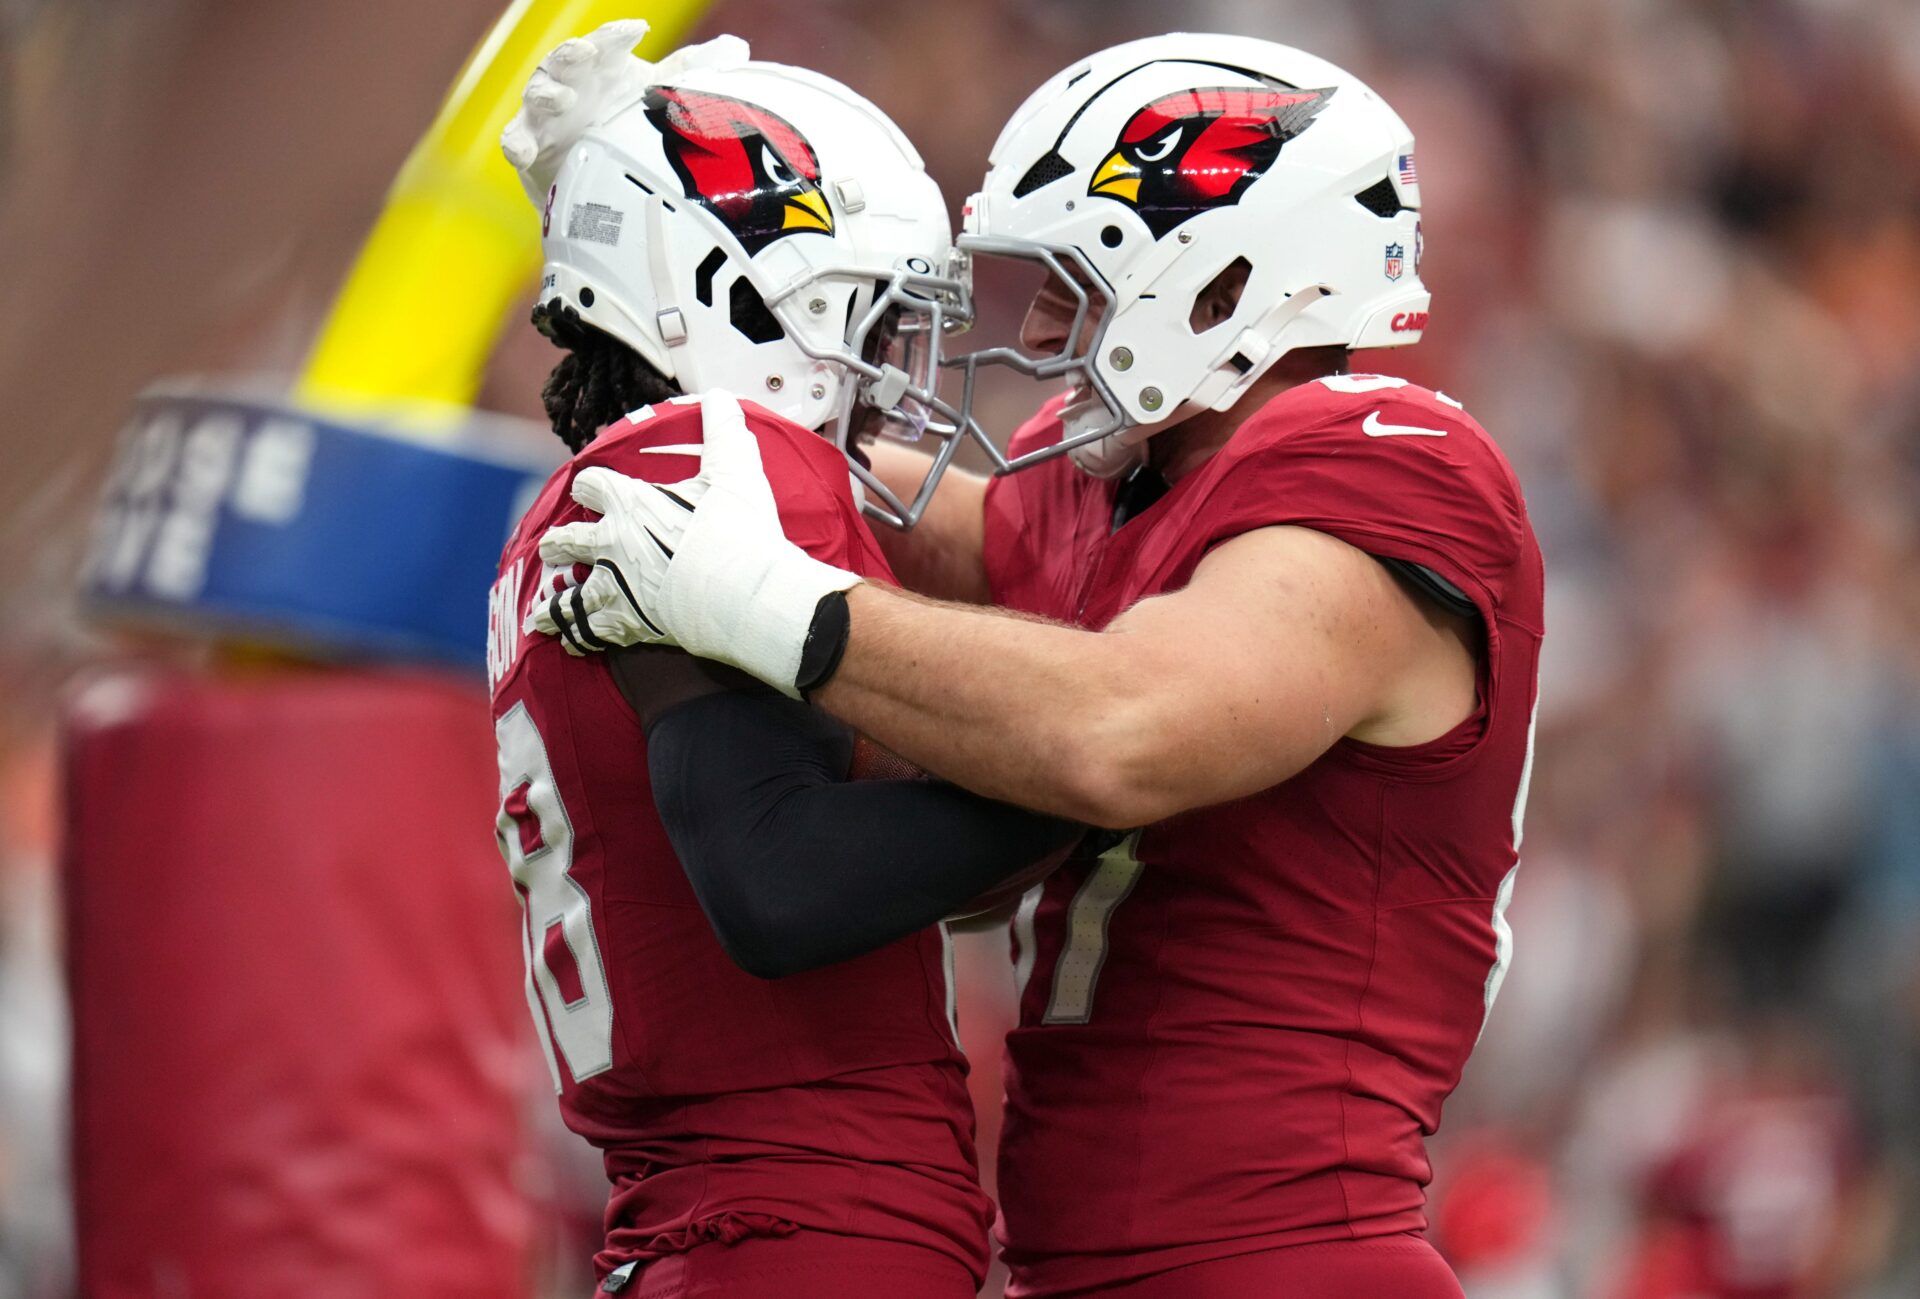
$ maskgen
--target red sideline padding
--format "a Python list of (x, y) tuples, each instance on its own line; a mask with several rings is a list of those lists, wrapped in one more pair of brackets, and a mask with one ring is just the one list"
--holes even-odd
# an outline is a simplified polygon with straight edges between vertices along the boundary
[(486, 700), (480, 690), (400, 672), (286, 670), (225, 679), (158, 673), (96, 680), (75, 698), (68, 734), (66, 877), (69, 978), (74, 1020), (73, 1175), (81, 1294), (88, 1296), (506, 1297), (528, 1294), (531, 1211), (515, 1176), (522, 1159), (530, 1053), (512, 891), (491, 837), (497, 780)]

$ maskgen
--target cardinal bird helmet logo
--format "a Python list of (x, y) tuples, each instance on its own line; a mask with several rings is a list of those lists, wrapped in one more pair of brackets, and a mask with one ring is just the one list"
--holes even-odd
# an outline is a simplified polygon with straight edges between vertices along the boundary
[(684, 88), (656, 86), (647, 91), (645, 105), (648, 118), (660, 132), (665, 152), (687, 195), (724, 223), (751, 257), (783, 237), (809, 232), (833, 235), (835, 222), (820, 184), (820, 168), (814, 149), (795, 127), (767, 109), (733, 98)]
[(1266, 86), (1196, 88), (1165, 95), (1132, 114), (1108, 158), (1094, 171), (1088, 193), (1133, 205), (1157, 239), (1200, 212), (1237, 203), (1247, 188), (1271, 166), (1285, 144), (1307, 129), (1336, 92), (1332, 88), (1304, 90), (1272, 84)]

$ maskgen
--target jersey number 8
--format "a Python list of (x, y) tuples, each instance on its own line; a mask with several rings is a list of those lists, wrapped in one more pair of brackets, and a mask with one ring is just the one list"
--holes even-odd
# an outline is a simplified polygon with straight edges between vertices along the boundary
[(556, 1049), (576, 1083), (612, 1067), (612, 1004), (585, 891), (569, 875), (573, 854), (573, 830), (553, 775), (544, 741), (524, 704), (517, 704), (495, 722), (502, 792), (496, 835), (523, 906), (522, 942), (526, 966), (526, 994), (556, 1090), (561, 1089)]

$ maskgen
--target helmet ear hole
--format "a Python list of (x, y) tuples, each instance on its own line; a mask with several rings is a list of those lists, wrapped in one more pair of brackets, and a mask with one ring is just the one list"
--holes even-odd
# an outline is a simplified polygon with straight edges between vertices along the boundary
[(1225, 323), (1233, 316), (1251, 276), (1252, 266), (1247, 257), (1239, 256), (1230, 262), (1197, 293), (1189, 318), (1190, 329), (1197, 336)]
[(734, 281), (729, 293), (730, 322), (736, 330), (755, 344), (775, 343), (785, 338), (785, 330), (748, 277), (742, 276)]

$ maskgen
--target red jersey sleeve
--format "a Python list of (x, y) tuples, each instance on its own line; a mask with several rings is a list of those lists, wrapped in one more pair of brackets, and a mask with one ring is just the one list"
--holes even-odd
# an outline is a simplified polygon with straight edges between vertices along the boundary
[(1262, 410), (1221, 453), (1194, 543), (1193, 564), (1212, 546), (1255, 528), (1289, 524), (1327, 533), (1375, 556), (1422, 564), (1467, 593), (1485, 614), (1537, 621), (1540, 575), (1521, 491), (1508, 464), (1488, 435), (1456, 402), (1422, 388), (1363, 375), (1304, 385)]
[[(522, 634), (520, 627), (532, 606), (587, 575), (585, 565), (562, 571), (542, 565), (537, 553), (540, 538), (549, 528), (593, 517), (570, 496), (574, 479), (582, 469), (598, 466), (667, 487), (699, 473), (704, 414), (695, 400), (675, 400), (647, 408), (601, 431), (594, 441), (554, 473), (523, 517), (506, 549), (489, 608), (489, 677), (497, 693), (514, 674), (525, 652), (546, 637)], [(785, 534), (812, 557), (873, 580), (894, 583), (892, 573), (861, 513), (844, 456), (823, 437), (751, 403), (742, 403), (748, 427), (755, 434)]]
[[(860, 511), (846, 463), (839, 449), (823, 437), (748, 401), (741, 403), (747, 424), (757, 439), (785, 535), (814, 558), (865, 576), (891, 580)], [(603, 466), (630, 476), (665, 485), (695, 477), (701, 465), (693, 450), (702, 443), (703, 415), (696, 401), (675, 401), (652, 407), (604, 431), (561, 471), (528, 518), (543, 518), (542, 529), (588, 516), (568, 495), (574, 475), (588, 466)], [(663, 454), (663, 448), (689, 447), (689, 455)]]

